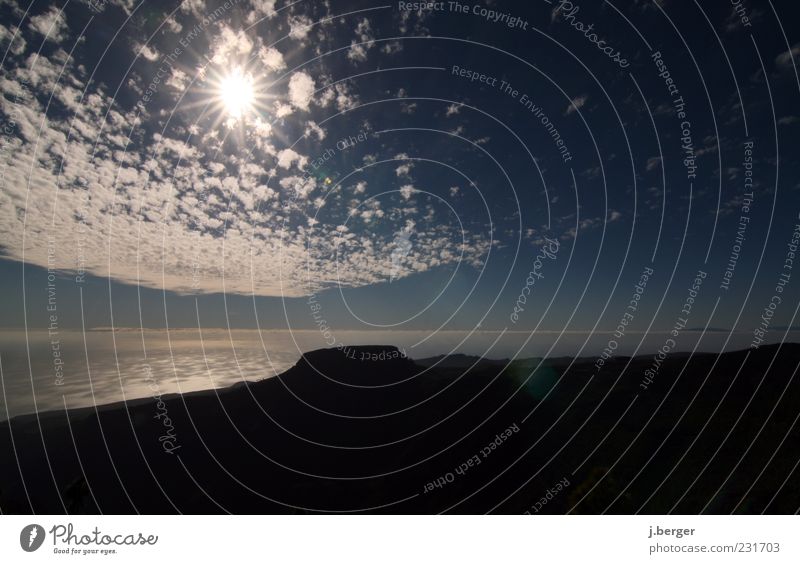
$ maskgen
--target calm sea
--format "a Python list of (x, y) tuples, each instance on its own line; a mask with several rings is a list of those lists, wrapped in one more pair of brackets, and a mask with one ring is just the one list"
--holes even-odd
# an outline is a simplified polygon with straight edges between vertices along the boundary
[[(304, 351), (329, 347), (330, 343), (347, 345), (370, 344), (396, 345), (414, 359), (455, 352), (497, 359), (510, 358), (572, 356), (597, 357), (614, 337), (607, 333), (528, 333), (477, 332), (472, 334), (459, 331), (440, 332), (432, 336), (427, 332), (408, 331), (340, 332), (325, 337), (318, 331), (267, 331), (179, 329), (175, 330), (132, 330), (73, 332), (63, 331), (52, 337), (44, 331), (0, 331), (0, 360), (2, 364), (0, 419), (28, 413), (96, 405), (151, 396), (154, 388), (163, 394), (227, 387), (238, 382), (272, 377), (292, 366)], [(685, 330), (680, 336), (676, 351), (720, 351), (728, 338), (727, 351), (748, 348), (752, 333), (706, 333), (700, 340), (700, 333)], [(652, 354), (662, 346), (668, 336), (662, 333), (653, 333), (644, 338), (642, 334), (630, 333), (618, 342), (617, 354), (631, 355), (639, 347), (637, 354)], [(786, 341), (800, 342), (800, 332), (790, 332)]]

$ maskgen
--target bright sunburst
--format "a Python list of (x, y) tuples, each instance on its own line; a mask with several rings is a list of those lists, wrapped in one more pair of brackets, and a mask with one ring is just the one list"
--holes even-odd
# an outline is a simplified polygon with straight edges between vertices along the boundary
[(255, 102), (254, 81), (252, 75), (243, 71), (241, 67), (236, 67), (227, 76), (223, 78), (220, 84), (220, 95), (222, 102), (229, 117), (238, 120), (246, 113), (252, 110)]

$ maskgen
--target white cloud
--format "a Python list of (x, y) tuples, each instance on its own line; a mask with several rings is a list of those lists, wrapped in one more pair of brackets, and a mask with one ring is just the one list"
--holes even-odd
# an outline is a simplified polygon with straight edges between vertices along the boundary
[(316, 186), (315, 180), (311, 178), (305, 178), (297, 176), (291, 176), (282, 179), (279, 183), (281, 187), (291, 191), (291, 195), (302, 200), (307, 199), (311, 193), (315, 190)]
[(318, 140), (322, 140), (325, 138), (326, 134), (325, 130), (319, 126), (315, 121), (309, 120), (306, 124), (304, 134), (306, 137), (310, 137), (313, 134), (317, 136)]
[(248, 14), (247, 22), (251, 24), (265, 17), (269, 20), (276, 15), (275, 8), (276, 0), (250, 0), (250, 6), (251, 8)]
[(390, 55), (400, 52), (403, 48), (402, 43), (396, 41), (390, 41), (385, 43), (381, 48), (381, 52), (385, 54)]
[(253, 50), (253, 41), (241, 30), (235, 31), (228, 27), (223, 26), (219, 35), (213, 41), (211, 50), (213, 54), (211, 59), (214, 64), (225, 66), (233, 64), (243, 57), (248, 55)]
[(266, 68), (272, 71), (278, 71), (283, 70), (286, 66), (283, 56), (278, 50), (273, 47), (263, 47), (258, 51), (259, 58)]
[(311, 29), (311, 26), (313, 22), (310, 18), (304, 15), (300, 15), (296, 16), (291, 16), (288, 21), (290, 29), (289, 36), (294, 39), (300, 41), (304, 40), (307, 36)]
[[(741, 3), (737, 2), (731, 2), (731, 11), (728, 17), (724, 22), (724, 28), (727, 33), (733, 33), (737, 31), (744, 31), (751, 27), (753, 23), (760, 22), (764, 12), (747, 5), (743, 0)], [(747, 13), (748, 25), (746, 26), (743, 24), (741, 16), (737, 8), (745, 8)]]
[(170, 31), (176, 34), (182, 32), (183, 26), (176, 20), (174, 16), (166, 19), (165, 24)]
[(352, 40), (350, 48), (347, 55), (349, 60), (356, 62), (362, 62), (367, 60), (367, 53), (374, 45), (374, 38), (369, 20), (364, 17), (358, 24), (355, 31), (356, 39)]
[[(395, 171), (397, 177), (405, 177), (409, 176), (410, 172), (413, 167), (413, 162), (405, 162), (396, 168)], [(399, 153), (394, 156), (394, 160), (405, 160), (409, 159), (409, 155), (405, 153)]]
[(64, 41), (68, 30), (67, 25), (66, 16), (56, 7), (54, 6), (45, 12), (30, 18), (29, 28), (44, 36), (50, 41), (57, 43)]
[(301, 110), (308, 111), (309, 107), (315, 88), (315, 84), (313, 78), (304, 71), (300, 71), (293, 74), (290, 79), (289, 84), (289, 100), (292, 105)]
[(457, 104), (453, 103), (455, 104), (448, 105), (446, 109), (446, 117), (448, 117), (452, 115), (455, 115), (459, 113), (461, 109), (461, 104)]
[(141, 42), (134, 42), (134, 52), (145, 59), (152, 62), (156, 61), (160, 58), (160, 54), (158, 52), (153, 46), (140, 43)]
[(173, 68), (170, 76), (166, 82), (167, 85), (181, 91), (184, 90), (189, 80), (188, 75), (183, 71), (177, 68)]
[(413, 194), (416, 190), (414, 186), (409, 184), (410, 185), (403, 185), (399, 190), (401, 195), (405, 200), (409, 200)]
[(278, 154), (278, 166), (282, 168), (288, 169), (295, 163), (297, 163), (298, 167), (304, 167), (307, 161), (307, 158), (301, 155), (292, 149), (283, 149)]
[(565, 109), (564, 115), (570, 115), (578, 110), (583, 107), (588, 99), (589, 96), (583, 95), (572, 99), (570, 105)]
[[(196, 17), (201, 18), (205, 16), (206, 12), (206, 7), (205, 0), (184, 0), (180, 6), (183, 12), (192, 14)], [(123, 0), (131, 4), (130, 8), (137, 4), (136, 0)]]
[(661, 157), (649, 157), (646, 164), (646, 169), (647, 171), (651, 171), (657, 169), (661, 163)]
[(294, 111), (291, 105), (282, 103), (278, 101), (274, 101), (273, 110), (275, 117), (279, 118), (283, 118), (292, 114)]
[(339, 83), (334, 86), (336, 93), (336, 106), (339, 111), (343, 111), (351, 109), (358, 105), (359, 101), (357, 96), (351, 93), (350, 88), (346, 83)]
[(0, 24), (0, 43), (8, 46), (13, 37), (13, 43), (8, 47), (13, 55), (21, 55), (25, 50), (27, 45), (25, 39), (16, 27), (12, 26), (10, 29)]
[(351, 61), (358, 62), (363, 62), (367, 60), (367, 49), (365, 45), (357, 44), (355, 40), (352, 40), (350, 48), (348, 50), (347, 56)]
[[(288, 98), (267, 109), (274, 124), (258, 118), (243, 132), (249, 155), (245, 160), (225, 146), (226, 132), (209, 116), (195, 123), (178, 111), (164, 130), (159, 122), (172, 108), (147, 105), (155, 120), (113, 101), (103, 85), (91, 83), (82, 99), (87, 74), (61, 50), (39, 59), (34, 71), (25, 63), (23, 42), (18, 57), (9, 58), (0, 83), (0, 119), (15, 118), (0, 159), (5, 175), (0, 197), (0, 239), (5, 257), (67, 272), (80, 268), (91, 274), (133, 284), (179, 292), (300, 296), (339, 285), (352, 287), (388, 281), (392, 266), (387, 252), (394, 234), (418, 208), (406, 200), (423, 200), (425, 195), (406, 183), (392, 200), (406, 205), (384, 209), (378, 201), (360, 207), (357, 198), (368, 190), (365, 180), (355, 184), (346, 196), (330, 194), (322, 209), (317, 179), (303, 176), (308, 160), (305, 146), (289, 147), (275, 132), (306, 130), (319, 140), (326, 132), (298, 111), (311, 109), (314, 81), (307, 73), (297, 73), (290, 79)], [(462, 231), (439, 221), (421, 201), (415, 229), (415, 246), (400, 276), (459, 261)], [(213, 34), (209, 54), (222, 70), (253, 55), (261, 43), (218, 22), (207, 30)], [(343, 111), (359, 104), (354, 87), (342, 82), (328, 89), (327, 104)], [(481, 234), (467, 233), (465, 263), (480, 264), (490, 246)], [(187, 59), (182, 70), (174, 68), (161, 87), (182, 88), (195, 72)], [(133, 73), (123, 86), (138, 98), (149, 81)], [(266, 69), (286, 68), (282, 58), (267, 50), (258, 52)], [(340, 230), (342, 214), (351, 209), (364, 209), (361, 219)], [(45, 114), (44, 105), (51, 95), (68, 111)], [(185, 13), (203, 13), (204, 1), (192, 0), (183, 3)], [(334, 261), (338, 244), (343, 250), (343, 261)], [(167, 52), (157, 41), (153, 52)], [(355, 158), (374, 162), (374, 154)], [(60, 33), (65, 32), (60, 18), (56, 20)], [(161, 133), (153, 134), (150, 125), (157, 125)]]
[(796, 43), (791, 49), (781, 53), (775, 58), (775, 66), (780, 70), (790, 70), (793, 66), (793, 60), (796, 66), (796, 60), (800, 55), (800, 43)]

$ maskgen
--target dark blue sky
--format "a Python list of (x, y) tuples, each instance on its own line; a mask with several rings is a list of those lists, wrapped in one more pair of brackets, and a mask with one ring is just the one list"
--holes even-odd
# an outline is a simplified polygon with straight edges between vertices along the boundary
[[(687, 324), (752, 331), (774, 294), (800, 214), (798, 78), (798, 8), (794, 2), (744, 2), (746, 22), (725, 2), (466, 2), (466, 14), (447, 1), (421, 13), (378, 2), (261, 2), (253, 3), (87, 3), (2, 6), (3, 176), (1, 199), (0, 323), (5, 327), (46, 326), (50, 264), (61, 327), (81, 327), (80, 288), (86, 327), (112, 325), (136, 326), (148, 327), (197, 325), (246, 327), (267, 328), (315, 326), (308, 296), (314, 294), (328, 323), (341, 328), (472, 329), (585, 330), (616, 328), (646, 268), (653, 268), (631, 326), (665, 331), (674, 325), (698, 271), (707, 272)], [(233, 116), (224, 93), (233, 69), (240, 69), (255, 97), (240, 116)], [(773, 326), (793, 324), (800, 273), (794, 273), (774, 311)], [(557, 252), (543, 256), (547, 241), (558, 241)], [(87, 272), (76, 284), (76, 269)]]

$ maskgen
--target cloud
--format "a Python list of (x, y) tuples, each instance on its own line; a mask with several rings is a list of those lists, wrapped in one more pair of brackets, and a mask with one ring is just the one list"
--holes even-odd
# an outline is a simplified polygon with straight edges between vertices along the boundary
[(278, 152), (278, 159), (277, 163), (279, 167), (287, 169), (291, 168), (292, 165), (296, 163), (300, 167), (306, 166), (307, 158), (301, 155), (292, 149), (284, 149)]
[(278, 50), (273, 47), (260, 47), (258, 54), (260, 60), (265, 67), (272, 71), (280, 71), (287, 67), (283, 55)]
[[(12, 26), (10, 29), (0, 24), (0, 43), (9, 46), (7, 47), (13, 55), (21, 55), (25, 50), (27, 45), (25, 39), (16, 27)], [(13, 38), (13, 42), (10, 46), (9, 44)]]
[(660, 165), (662, 160), (661, 157), (649, 157), (646, 164), (646, 169), (647, 171), (651, 171), (657, 169)]
[(445, 115), (447, 116), (445, 117), (450, 117), (451, 115), (455, 115), (459, 113), (461, 109), (461, 105), (459, 104), (455, 104), (455, 103), (447, 106)]
[(392, 55), (402, 51), (403, 47), (401, 42), (394, 40), (396, 41), (390, 41), (385, 43), (381, 48), (381, 52), (388, 55)]
[(243, 57), (248, 55), (253, 50), (253, 41), (241, 30), (234, 31), (229, 27), (223, 26), (219, 35), (215, 37), (212, 43), (212, 55), (211, 60), (214, 64), (222, 66), (227, 66), (236, 62)]
[(410, 185), (404, 185), (399, 189), (400, 193), (404, 200), (410, 200), (411, 197), (416, 190), (414, 186), (409, 184)]
[(796, 123), (800, 121), (800, 119), (796, 116), (785, 116), (778, 119), (778, 124), (783, 125), (788, 125)]
[(345, 83), (336, 83), (333, 87), (326, 89), (318, 103), (324, 107), (328, 106), (331, 102), (335, 102), (336, 109), (341, 112), (354, 108), (359, 103), (358, 96), (352, 93), (349, 85)]
[[(392, 271), (389, 249), (395, 234), (413, 215), (416, 223), (414, 246), (399, 275), (406, 276), (459, 261), (463, 232), (446, 221), (449, 211), (404, 180), (402, 190), (385, 200), (362, 204), (368, 181), (323, 190), (324, 170), (342, 170), (346, 164), (383, 158), (380, 148), (370, 147), (373, 154), (352, 153), (316, 171), (309, 162), (326, 133), (318, 124), (334, 107), (343, 112), (360, 103), (356, 83), (335, 83), (314, 101), (315, 80), (305, 72), (293, 73), (283, 93), (276, 85), (273, 99), (232, 136), (213, 112), (176, 112), (156, 98), (141, 100), (152, 76), (133, 73), (122, 83), (126, 95), (113, 100), (106, 87), (81, 65), (80, 49), (71, 60), (62, 49), (53, 49), (32, 68), (26, 57), (40, 48), (17, 37), (0, 78), (0, 117), (8, 126), (0, 162), (3, 172), (0, 194), (0, 236), (3, 257), (55, 269), (67, 276), (78, 271), (141, 286), (188, 293), (224, 292), (270, 296), (302, 296), (336, 286), (352, 287), (387, 282)], [(219, 21), (209, 28), (209, 57), (190, 48), (157, 87), (162, 91), (182, 88), (197, 74), (197, 93), (214, 91), (214, 76), (256, 55), (266, 71), (278, 72), (287, 66), (279, 51), (261, 46), (260, 40)], [(464, 264), (480, 265), (491, 247), (481, 224), (465, 227)], [(52, 7), (29, 23), (39, 35), (54, 27), (51, 38), (69, 35), (65, 19)], [(194, 18), (206, 16), (204, 1), (188, 0), (179, 16), (184, 32), (196, 26)], [(153, 53), (168, 53), (177, 25), (149, 45)], [(340, 229), (351, 209), (362, 210), (345, 229)], [(403, 162), (399, 173), (407, 175), (413, 163)], [(309, 136), (292, 145), (291, 140), (307, 130)], [(7, 47), (11, 31), (0, 26)], [(320, 77), (332, 76), (320, 62)], [(126, 35), (126, 46), (142, 40)], [(256, 2), (265, 12), (274, 3)], [(326, 136), (340, 135), (334, 128)]]
[(290, 115), (294, 112), (293, 107), (289, 104), (285, 104), (279, 101), (275, 101), (273, 105), (273, 111), (274, 117), (278, 118), (278, 119), (286, 117)]
[[(400, 13), (400, 19), (398, 27), (401, 34), (406, 34), (410, 29), (414, 35), (425, 35), (429, 34), (429, 31), (425, 25), (425, 21), (434, 13), (434, 10), (419, 10), (415, 11), (411, 10), (405, 10)], [(411, 24), (412, 19), (414, 19), (413, 27)]]
[(351, 41), (351, 46), (347, 54), (348, 59), (354, 62), (364, 62), (367, 58), (367, 53), (374, 45), (374, 38), (369, 20), (364, 17), (358, 24), (355, 31), (356, 39)]
[(157, 61), (161, 56), (155, 48), (150, 45), (139, 43), (141, 42), (134, 42), (133, 46), (135, 53), (147, 60), (153, 62)]
[(304, 135), (309, 138), (312, 134), (316, 135), (317, 139), (321, 141), (326, 137), (326, 133), (324, 129), (319, 126), (315, 121), (309, 120), (306, 124)]
[(305, 111), (309, 111), (309, 107), (315, 88), (315, 84), (313, 78), (304, 71), (300, 71), (293, 74), (290, 79), (289, 84), (289, 100), (292, 105), (297, 108)]
[(66, 39), (68, 30), (66, 18), (57, 7), (53, 6), (45, 12), (30, 18), (29, 28), (34, 31), (44, 36), (50, 41), (56, 43), (60, 43)]
[(183, 27), (180, 23), (176, 21), (175, 16), (169, 17), (165, 19), (165, 24), (170, 31), (177, 34), (182, 31)]
[(367, 48), (363, 45), (358, 44), (353, 40), (347, 54), (348, 59), (355, 62), (363, 62), (367, 60)]
[(792, 48), (779, 54), (775, 59), (775, 65), (778, 70), (789, 70), (793, 68), (795, 58), (800, 57), (800, 43), (796, 43)]
[(188, 75), (183, 71), (177, 68), (173, 68), (170, 77), (167, 79), (166, 84), (180, 91), (184, 90), (186, 86), (189, 81)]
[(247, 23), (252, 24), (265, 17), (269, 19), (275, 16), (276, 14), (275, 8), (276, 0), (250, 0), (250, 10), (247, 17)]
[[(593, 218), (585, 218), (578, 223), (578, 228), (573, 227), (567, 230), (564, 234), (560, 236), (560, 239), (565, 240), (571, 240), (576, 238), (578, 231), (586, 231), (600, 228), (604, 224), (603, 217), (595, 217)], [(624, 216), (621, 212), (611, 209), (608, 213), (605, 223), (612, 223), (620, 221)]]
[[(724, 26), (726, 33), (733, 33), (737, 31), (745, 31), (749, 28), (752, 28), (752, 24), (761, 21), (764, 12), (757, 9), (753, 9), (743, 0), (735, 5), (731, 6), (731, 12), (724, 22)], [(746, 27), (742, 17), (746, 16), (748, 25)]]
[[(207, 13), (205, 0), (185, 0), (180, 4), (181, 10), (185, 13), (189, 13), (198, 18), (204, 17)], [(121, 0), (129, 5), (126, 6), (126, 11), (129, 15), (134, 6), (139, 3), (134, 0)]]
[(310, 18), (304, 15), (299, 15), (295, 16), (291, 16), (288, 21), (290, 29), (289, 36), (294, 39), (302, 42), (307, 36), (311, 29), (313, 22)]
[(313, 178), (308, 178), (296, 176), (282, 178), (279, 183), (281, 187), (291, 191), (292, 197), (302, 200), (306, 200), (317, 187), (316, 182)]
[(578, 110), (583, 107), (588, 99), (589, 96), (583, 95), (572, 99), (570, 104), (565, 110), (564, 115), (566, 116), (570, 115), (574, 113)]

